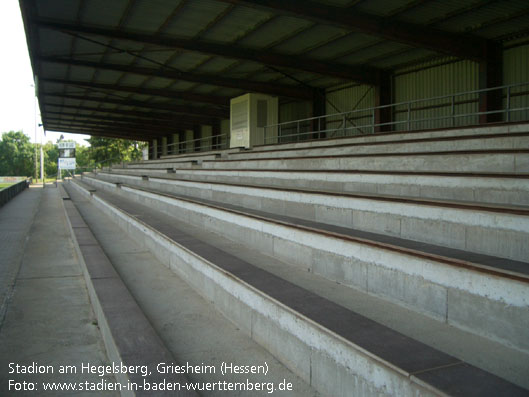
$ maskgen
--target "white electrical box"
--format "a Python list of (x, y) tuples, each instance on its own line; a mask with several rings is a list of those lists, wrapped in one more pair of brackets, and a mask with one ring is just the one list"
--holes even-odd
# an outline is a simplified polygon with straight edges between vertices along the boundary
[(274, 143), (277, 139), (277, 132), (275, 128), (270, 128), (265, 131), (265, 126), (276, 124), (278, 123), (278, 98), (260, 94), (250, 93), (231, 99), (230, 114), (230, 148), (240, 147), (249, 148), (256, 145), (262, 145), (266, 143)]

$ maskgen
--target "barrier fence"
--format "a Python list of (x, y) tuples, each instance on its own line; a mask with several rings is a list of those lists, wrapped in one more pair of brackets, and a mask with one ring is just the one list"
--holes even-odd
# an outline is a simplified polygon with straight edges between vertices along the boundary
[(29, 179), (24, 179), (7, 187), (0, 189), (0, 205), (1, 207), (21, 192), (28, 187), (32, 180), (28, 178)]

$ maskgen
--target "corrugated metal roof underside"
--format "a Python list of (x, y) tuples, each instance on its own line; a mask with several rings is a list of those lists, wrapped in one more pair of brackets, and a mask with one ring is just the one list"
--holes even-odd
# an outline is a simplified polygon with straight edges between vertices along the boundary
[[(48, 103), (55, 113), (63, 111), (70, 121), (75, 112), (66, 106), (91, 106), (109, 111), (105, 113), (89, 111), (91, 116), (103, 115), (110, 118), (112, 111), (134, 110), (168, 112), (171, 107), (190, 106), (203, 110), (204, 116), (225, 119), (217, 110), (222, 109), (228, 114), (229, 98), (254, 90), (277, 90), (276, 95), (289, 99), (290, 103), (305, 103), (310, 88), (328, 89), (339, 85), (365, 82), (337, 75), (337, 71), (355, 73), (356, 78), (368, 75), (363, 72), (354, 72), (356, 66), (391, 72), (447, 58), (446, 53), (412, 43), (393, 40), (330, 21), (325, 22), (308, 17), (301, 12), (294, 14), (273, 9), (215, 0), (42, 0), (35, 2), (20, 0), (26, 10), (26, 30), (31, 24), (30, 50), (36, 74), (42, 82), (39, 86), (42, 113), (45, 121)], [(361, 12), (424, 28), (459, 34), (470, 34), (497, 42), (504, 42), (529, 36), (529, 5), (526, 0), (446, 0), (441, 2), (432, 0), (318, 0), (321, 4), (337, 7), (344, 12)], [(163, 40), (158, 43), (114, 37), (109, 33), (97, 34), (66, 29), (40, 26), (32, 18), (87, 27), (103, 28), (113, 32), (134, 32), (147, 38), (170, 38), (187, 40), (186, 48), (175, 47)], [(171, 129), (160, 129), (159, 133), (173, 133), (180, 127), (175, 123)], [(217, 50), (201, 51), (200, 44), (217, 46)], [(323, 68), (317, 69), (310, 62), (323, 61)], [(237, 49), (232, 55), (222, 48)], [(72, 94), (86, 99), (73, 99)]]

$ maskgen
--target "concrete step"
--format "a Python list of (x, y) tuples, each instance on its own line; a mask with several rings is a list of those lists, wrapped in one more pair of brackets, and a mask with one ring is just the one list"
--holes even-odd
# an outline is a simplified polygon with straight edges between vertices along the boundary
[(364, 194), (337, 193), (309, 190), (261, 187), (254, 186), (162, 179), (120, 175), (98, 174), (99, 178), (113, 183), (120, 182), (165, 193), (208, 200), (219, 205), (223, 203), (261, 211), (363, 231), (373, 232), (410, 240), (525, 262), (529, 262), (529, 207), (513, 207), (446, 201), (418, 199)]
[(205, 160), (213, 160), (221, 158), (221, 154), (214, 152), (207, 152), (203, 153), (189, 154), (184, 155), (174, 156), (153, 160), (148, 160), (137, 162), (131, 162), (125, 164), (125, 168), (167, 168), (174, 167), (174, 164), (178, 165), (185, 164), (189, 163), (198, 164)]
[(529, 149), (477, 151), (462, 151), (410, 153), (400, 153), (324, 156), (318, 157), (312, 156), (304, 157), (270, 158), (235, 160), (207, 160), (202, 163), (202, 167), (208, 169), (244, 169), (281, 170), (302, 169), (337, 170), (403, 171), (444, 172), (487, 173), (491, 172), (512, 173), (529, 173)]
[(268, 150), (261, 149), (256, 151), (252, 150), (230, 154), (229, 158), (234, 160), (264, 158), (275, 158), (321, 156), (329, 156), (355, 154), (400, 153), (434, 152), (470, 150), (525, 149), (529, 148), (529, 132), (521, 132), (505, 134), (469, 135), (428, 138), (403, 139), (396, 136), (394, 141), (386, 141), (341, 143), (333, 145), (312, 146), (308, 148), (282, 148), (272, 147)]
[[(67, 183), (67, 187), (75, 206), (96, 238), (114, 270), (113, 274), (118, 275), (171, 354), (179, 360), (163, 360), (162, 356), (157, 357), (157, 363), (165, 362), (173, 365), (207, 367), (203, 373), (193, 371), (186, 374), (187, 382), (209, 383), (226, 382), (231, 383), (233, 394), (250, 395), (269, 395), (272, 386), (276, 395), (303, 396), (315, 396), (319, 394), (279, 362), (269, 353), (215, 310), (210, 303), (187, 285), (184, 280), (172, 272), (167, 264), (163, 264), (140, 242), (134, 241), (86, 196)], [(250, 374), (234, 373), (222, 375), (221, 370), (222, 362), (233, 363), (237, 365), (262, 365), (268, 369), (267, 374)], [(222, 395), (230, 391), (229, 385), (223, 384), (224, 389), (200, 387), (200, 395)], [(137, 326), (131, 326), (128, 331), (132, 338), (145, 339), (146, 335)], [(292, 384), (292, 391), (282, 392), (277, 388), (284, 379)], [(247, 378), (251, 384), (266, 385), (259, 391), (250, 389), (247, 385)], [(129, 317), (127, 322), (136, 322), (129, 312), (124, 312)], [(145, 347), (140, 346), (138, 350), (144, 353)], [(153, 382), (152, 377), (147, 377), (146, 381)], [(215, 370), (214, 374), (209, 370), (212, 366)]]
[[(184, 384), (188, 381), (184, 374), (163, 374), (155, 370), (160, 362), (177, 362), (159, 337), (116, 272), (113, 266), (67, 192), (63, 190), (62, 194), (66, 216), (78, 258), (79, 258), (93, 309), (103, 336), (103, 340), (108, 356), (113, 364), (142, 369), (135, 371), (119, 371), (115, 373), (116, 379), (123, 385), (122, 394), (135, 395), (149, 395), (142, 389), (136, 389), (135, 385), (139, 385), (143, 388), (145, 380), (157, 384), (164, 382)], [(178, 391), (177, 395), (188, 396), (197, 396), (196, 392)], [(161, 395), (175, 395), (168, 391), (157, 393)]]
[(388, 132), (353, 136), (322, 139), (315, 140), (256, 146), (251, 149), (254, 151), (262, 151), (288, 149), (292, 149), (338, 145), (341, 144), (348, 144), (369, 143), (402, 140), (444, 138), (449, 137), (485, 135), (504, 134), (527, 132), (529, 131), (529, 123), (503, 124), (482, 126), (447, 128), (433, 130)]
[(172, 179), (202, 182), (237, 184), (268, 187), (308, 189), (340, 193), (362, 193), (420, 198), (436, 199), (521, 206), (529, 206), (529, 174), (486, 174), (401, 172), (339, 171), (300, 170), (279, 171), (275, 170), (234, 170), (174, 169), (169, 173), (165, 170), (139, 169), (135, 170), (113, 170), (110, 174), (118, 175), (145, 176), (164, 179)]
[(207, 151), (202, 154), (198, 153), (187, 153), (167, 155), (162, 155), (159, 160), (149, 160), (150, 162), (170, 160), (173, 159), (185, 159), (191, 157), (194, 159), (200, 159), (201, 156), (206, 156), (214, 155), (222, 157), (226, 157), (231, 153), (237, 153), (245, 149), (239, 148), (230, 148), (226, 149)]
[[(303, 274), (321, 282), (318, 293), (312, 292), (307, 285), (299, 286), (271, 272), (232, 255), (208, 243), (211, 236), (207, 236), (201, 241), (188, 232), (191, 228), (176, 208), (156, 210), (153, 202), (142, 199), (143, 205), (138, 204), (132, 192), (123, 187), (111, 194), (98, 190), (92, 196), (93, 202), (131, 234), (152, 250), (162, 262), (166, 263), (196, 289), (207, 295), (217, 308), (301, 377), (308, 379), (313, 387), (327, 395), (459, 395), (524, 395), (528, 391), (519, 388), (458, 358), (449, 355), (350, 310), (346, 306), (356, 301), (349, 296), (339, 305), (327, 296), (342, 287), (300, 270), (293, 270), (291, 279), (299, 280)], [(482, 346), (469, 356), (480, 356), (483, 363), (509, 362), (508, 367), (518, 369), (507, 373), (522, 372), (522, 384), (527, 361), (526, 355), (522, 355), (521, 363), (516, 364), (513, 359), (520, 351), (510, 355), (507, 347), (486, 349)], [(462, 340), (423, 332), (415, 332), (425, 338), (447, 341), (446, 346), (457, 344)], [(469, 335), (458, 351), (470, 352), (471, 341), (478, 337)], [(404, 316), (392, 316), (395, 312), (386, 304), (384, 312), (394, 319), (399, 318), (405, 323)], [(277, 272), (293, 268), (284, 264), (276, 266)], [(258, 256), (253, 250), (245, 254), (249, 259)], [(216, 221), (208, 217), (207, 227), (214, 226)], [(253, 236), (247, 235), (242, 241), (247, 245)], [(88, 195), (81, 185), (75, 184), (76, 188)], [(262, 257), (261, 264), (271, 261)], [(261, 232), (264, 238), (268, 229)], [(199, 229), (204, 233), (204, 223)], [(366, 303), (367, 312), (371, 305)], [(446, 326), (456, 332), (462, 332)]]
[(340, 283), (389, 300), (453, 325), (493, 339), (529, 352), (529, 337), (526, 332), (526, 325), (529, 320), (529, 270), (527, 263), (480, 255), (369, 233), (257, 211), (223, 206), (202, 200), (196, 200), (125, 186), (118, 187), (114, 184), (91, 178), (82, 179), (100, 191), (107, 192), (131, 199), (167, 214), (171, 214), (185, 222), (213, 231), (235, 241), (244, 241), (247, 246), (280, 260)]

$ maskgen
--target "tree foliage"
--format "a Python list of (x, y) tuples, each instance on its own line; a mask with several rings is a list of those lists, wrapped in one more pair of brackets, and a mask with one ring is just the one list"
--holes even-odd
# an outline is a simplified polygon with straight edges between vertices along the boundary
[[(110, 162), (117, 163), (124, 161), (135, 161), (141, 159), (144, 144), (133, 141), (119, 139), (92, 137), (86, 140), (90, 143), (89, 147), (77, 145), (76, 150), (76, 164), (77, 170), (87, 170), (101, 165), (108, 166)], [(37, 150), (37, 168), (40, 175), (40, 144), (32, 144), (28, 136), (19, 131), (17, 132), (12, 131), (3, 134), (0, 143), (0, 176), (35, 176), (35, 150)], [(58, 170), (58, 161), (59, 151), (57, 145), (59, 141), (55, 143), (49, 141), (43, 145), (44, 168), (45, 174), (49, 177), (56, 175)]]
[(107, 166), (110, 162), (115, 163), (140, 160), (142, 156), (142, 149), (143, 145), (135, 141), (120, 139), (97, 137), (92, 137), (86, 140), (90, 143), (90, 159), (97, 164), (101, 164)]
[(34, 158), (35, 154), (35, 146), (30, 142), (30, 138), (21, 131), (11, 131), (3, 134), (0, 143), (0, 176), (34, 176), (35, 170)]

